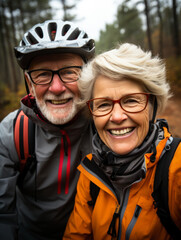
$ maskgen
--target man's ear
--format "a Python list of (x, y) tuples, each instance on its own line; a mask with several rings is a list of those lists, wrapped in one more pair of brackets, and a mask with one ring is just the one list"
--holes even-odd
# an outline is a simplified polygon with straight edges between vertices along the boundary
[(30, 94), (34, 97), (33, 88), (32, 87), (32, 83), (30, 79), (29, 78), (28, 74), (25, 72), (24, 74), (25, 80), (27, 84)]

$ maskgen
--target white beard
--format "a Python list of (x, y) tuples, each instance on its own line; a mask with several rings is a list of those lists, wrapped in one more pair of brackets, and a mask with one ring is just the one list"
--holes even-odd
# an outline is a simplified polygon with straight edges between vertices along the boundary
[[(67, 123), (73, 119), (78, 112), (83, 106), (81, 105), (76, 104), (75, 98), (73, 94), (65, 94), (65, 93), (60, 96), (59, 97), (49, 93), (45, 95), (43, 99), (42, 100), (38, 100), (36, 94), (33, 84), (32, 85), (33, 91), (36, 101), (36, 103), (39, 109), (45, 118), (50, 122), (57, 125), (61, 125)], [(46, 99), (57, 100), (65, 99), (67, 98), (73, 98), (72, 105), (69, 105), (71, 106), (67, 108), (53, 109), (49, 110), (46, 104)], [(62, 118), (63, 117), (55, 117), (54, 114), (59, 115), (66, 115)], [(65, 113), (68, 112), (67, 114)]]

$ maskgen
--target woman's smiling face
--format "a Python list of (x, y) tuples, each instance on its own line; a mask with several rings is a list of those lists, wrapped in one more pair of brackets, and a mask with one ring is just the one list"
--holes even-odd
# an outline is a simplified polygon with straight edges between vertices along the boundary
[[(97, 117), (93, 115), (94, 122), (101, 140), (114, 152), (121, 155), (124, 155), (130, 152), (141, 144), (146, 136), (148, 132), (149, 128), (149, 120), (150, 104), (142, 111), (138, 113), (127, 113), (120, 107), (119, 103), (115, 103), (112, 112), (105, 116)], [(123, 80), (113, 80), (101, 75), (96, 79), (93, 91), (93, 98), (99, 98), (101, 97), (116, 100), (128, 94), (136, 93), (140, 93), (144, 92), (144, 88), (134, 81), (122, 79)]]

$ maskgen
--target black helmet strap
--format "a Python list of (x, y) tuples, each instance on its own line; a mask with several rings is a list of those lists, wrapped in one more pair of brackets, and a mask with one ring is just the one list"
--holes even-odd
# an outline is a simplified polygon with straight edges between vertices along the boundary
[(29, 89), (25, 76), (25, 71), (23, 71), (24, 76), (25, 86), (27, 93), (28, 95), (30, 93)]
[(156, 97), (154, 97), (153, 102), (153, 113), (152, 118), (149, 122), (149, 130), (147, 135), (146, 138), (147, 139), (150, 135), (153, 130), (154, 126), (153, 126), (155, 121), (157, 110), (158, 105), (157, 107), (157, 101)]
[(154, 124), (156, 116), (158, 106), (157, 102), (157, 98), (155, 96), (154, 99), (153, 110), (153, 114), (151, 122), (152, 123)]

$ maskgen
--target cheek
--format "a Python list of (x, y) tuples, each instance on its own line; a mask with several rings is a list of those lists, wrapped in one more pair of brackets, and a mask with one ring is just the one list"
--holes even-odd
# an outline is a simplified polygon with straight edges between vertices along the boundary
[(42, 99), (45, 94), (46, 93), (48, 88), (45, 86), (41, 86), (37, 85), (36, 87), (35, 85), (33, 92), (35, 92), (37, 100), (38, 99)]
[(71, 85), (67, 86), (70, 92), (72, 92), (76, 97), (80, 96), (79, 91), (77, 84), (77, 82), (72, 83)]
[(103, 117), (93, 117), (94, 123), (98, 133), (101, 138), (102, 138), (102, 137), (104, 133), (104, 129), (107, 123), (108, 119), (105, 117), (107, 116)]
[(140, 141), (141, 142), (143, 141), (147, 134), (149, 129), (149, 113), (150, 112), (146, 111), (137, 119), (139, 119), (139, 123), (138, 134), (138, 138)]

